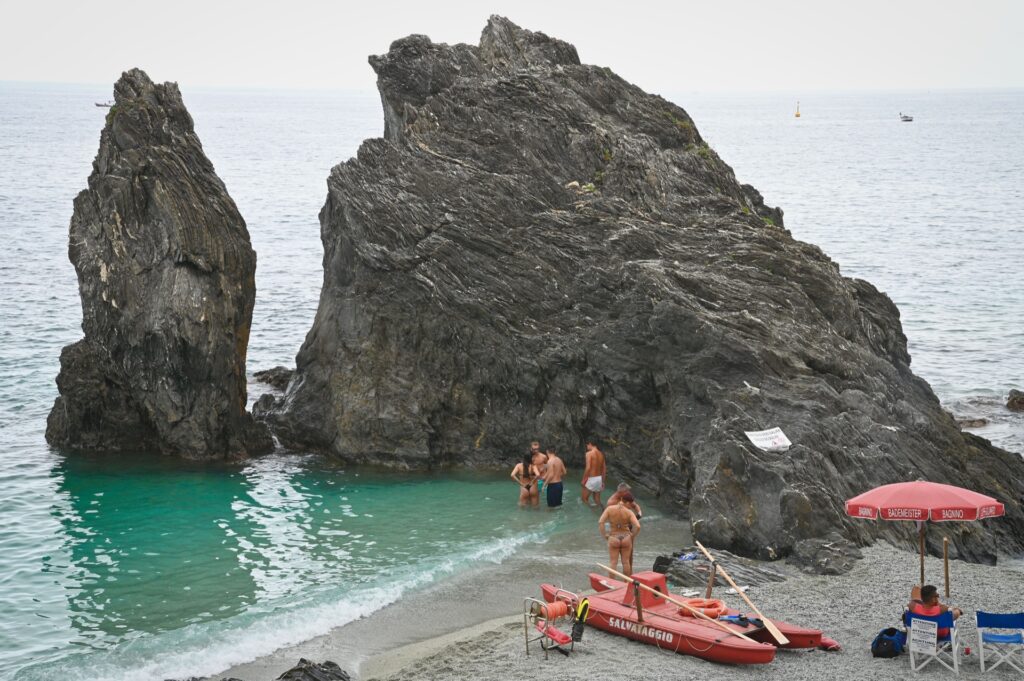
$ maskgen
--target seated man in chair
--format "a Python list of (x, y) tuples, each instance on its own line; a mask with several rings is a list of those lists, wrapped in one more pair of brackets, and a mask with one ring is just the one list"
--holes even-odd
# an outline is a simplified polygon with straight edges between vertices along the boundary
[[(931, 617), (938, 616), (952, 609), (953, 620), (962, 616), (962, 611), (958, 608), (952, 608), (939, 602), (938, 592), (936, 587), (932, 585), (926, 585), (920, 588), (914, 587), (911, 593), (911, 599), (907, 607), (911, 613)], [(943, 628), (937, 631), (940, 640), (949, 635), (949, 629)]]

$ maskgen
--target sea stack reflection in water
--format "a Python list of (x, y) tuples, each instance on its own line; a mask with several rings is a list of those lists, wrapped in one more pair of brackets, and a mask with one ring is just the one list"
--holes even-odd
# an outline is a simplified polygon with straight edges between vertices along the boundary
[[(880, 535), (905, 538), (893, 524), (857, 524), (843, 513), (842, 501), (878, 484), (920, 478), (952, 482), (995, 496), (1007, 504), (1006, 518), (981, 527), (949, 527), (956, 555), (971, 560), (994, 560), (996, 550), (1024, 550), (1024, 460), (959, 430), (926, 383), (913, 374), (898, 311), (888, 297), (863, 280), (847, 279), (819, 248), (792, 239), (779, 210), (770, 207), (711, 150), (684, 109), (623, 81), (606, 68), (580, 64), (573, 46), (492, 16), (477, 45), (440, 45), (419, 34), (395, 41), (386, 55), (372, 57), (384, 110), (385, 138), (364, 141), (356, 157), (333, 168), (321, 217), (325, 275), (316, 319), (297, 357), (297, 371), (289, 392), (267, 415), (284, 441), (358, 460), (422, 468), (453, 461), (498, 462), (538, 435), (577, 456), (586, 437), (600, 437), (614, 475), (624, 473), (690, 516), (696, 537), (710, 545), (769, 558), (787, 554), (797, 542), (837, 530), (858, 543)], [(794, 444), (787, 452), (761, 452), (742, 433), (780, 425)]]
[(70, 228), (69, 256), (76, 269), (82, 302), (84, 339), (64, 348), (57, 382), (60, 392), (47, 421), (46, 440), (53, 446), (72, 451), (156, 451), (194, 458), (237, 456), (271, 449), (270, 433), (246, 412), (245, 359), (255, 295), (255, 256), (243, 218), (204, 153), (176, 83), (154, 84), (143, 71), (136, 69), (124, 73), (115, 86), (115, 102), (108, 113), (87, 189), (76, 196)]

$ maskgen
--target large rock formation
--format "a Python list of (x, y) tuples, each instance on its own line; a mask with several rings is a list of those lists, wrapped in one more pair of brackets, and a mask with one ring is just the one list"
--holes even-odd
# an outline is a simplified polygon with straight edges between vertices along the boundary
[(69, 450), (125, 451), (152, 450), (195, 458), (236, 456), (272, 448), (269, 432), (246, 412), (245, 360), (255, 293), (255, 258), (244, 220), (206, 157), (176, 84), (155, 85), (140, 69), (124, 73), (115, 86), (115, 102), (108, 115), (87, 188), (76, 197), (70, 227), (69, 256), (76, 269), (82, 301), (84, 338), (62, 350), (59, 395), (49, 416), (46, 437), (52, 445)]
[[(384, 108), (385, 137), (364, 142), (355, 158), (332, 169), (321, 219), (325, 276), (316, 321), (297, 357), (297, 373), (270, 418), (288, 443), (327, 450), (349, 459), (420, 467), (463, 461), (509, 462), (534, 436), (558, 444), (577, 465), (584, 438), (596, 437), (607, 453), (613, 475), (640, 483), (690, 515), (696, 537), (715, 546), (764, 557), (784, 556), (800, 539), (824, 536), (835, 527), (859, 542), (880, 534), (911, 538), (907, 524), (856, 521), (845, 518), (843, 500), (878, 484), (921, 477), (969, 486), (1007, 502), (1007, 519), (950, 527), (960, 556), (991, 559), (996, 531), (1005, 550), (1024, 548), (1024, 461), (958, 429), (926, 383), (913, 374), (896, 306), (868, 282), (844, 277), (820, 248), (792, 239), (778, 209), (770, 208), (708, 147), (684, 109), (632, 86), (605, 68), (580, 64), (574, 47), (494, 16), (483, 31), (479, 46), (435, 44), (418, 35), (395, 41), (386, 55), (371, 58)], [(755, 450), (742, 431), (781, 425), (795, 444), (786, 454)]]

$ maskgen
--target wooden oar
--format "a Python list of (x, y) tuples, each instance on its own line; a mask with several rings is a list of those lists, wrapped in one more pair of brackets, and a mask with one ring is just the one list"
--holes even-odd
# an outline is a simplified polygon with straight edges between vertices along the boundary
[(602, 564), (598, 563), (597, 565), (610, 573), (623, 579), (632, 584), (635, 584), (645, 590), (653, 593), (669, 602), (688, 610), (694, 616), (710, 622), (717, 626), (730, 635), (739, 637), (753, 643), (757, 642), (743, 634), (730, 628), (722, 622), (707, 616), (702, 612), (670, 596), (639, 582)]
[(721, 565), (718, 565), (714, 558), (710, 553), (700, 542), (695, 540), (696, 545), (700, 550), (713, 565), (717, 565), (718, 571), (742, 598), (758, 617), (762, 620), (766, 628), (779, 645), (786, 645), (790, 642), (772, 621), (766, 618), (737, 584), (732, 579)]

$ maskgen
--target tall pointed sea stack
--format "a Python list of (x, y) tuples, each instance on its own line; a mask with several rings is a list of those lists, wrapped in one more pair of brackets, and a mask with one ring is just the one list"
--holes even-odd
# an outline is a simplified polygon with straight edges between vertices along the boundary
[[(971, 487), (1006, 502), (1006, 519), (950, 525), (956, 549), (964, 558), (991, 559), (1000, 533), (1004, 550), (1024, 549), (1024, 461), (958, 429), (925, 382), (913, 375), (898, 312), (889, 298), (864, 281), (845, 278), (822, 250), (791, 238), (778, 209), (770, 208), (708, 147), (685, 111), (622, 80), (608, 69), (580, 64), (574, 47), (493, 16), (476, 46), (435, 44), (423, 35), (397, 40), (386, 55), (371, 58), (384, 108), (385, 138), (365, 141), (356, 158), (333, 168), (321, 217), (325, 275), (317, 317), (297, 358), (297, 372), (282, 403), (269, 416), (285, 439), (354, 459), (421, 467), (466, 460), (508, 464), (534, 437), (557, 444), (578, 466), (584, 439), (594, 437), (606, 451), (614, 478), (637, 482), (689, 514), (697, 537), (723, 548), (767, 557), (785, 555), (797, 541), (839, 529), (855, 540), (886, 534), (910, 539), (908, 524), (855, 521), (844, 516), (843, 500), (878, 484), (921, 477)], [(796, 444), (786, 453), (760, 452), (743, 433), (780, 425)]]
[(108, 115), (87, 188), (76, 197), (70, 227), (69, 256), (76, 269), (82, 301), (84, 338), (62, 350), (59, 395), (48, 418), (46, 440), (61, 449), (95, 451), (156, 451), (193, 458), (232, 457), (270, 449), (269, 433), (246, 412), (245, 360), (255, 294), (255, 256), (244, 221), (204, 152), (175, 83), (155, 84), (139, 69), (124, 73), (115, 86), (115, 102)]

